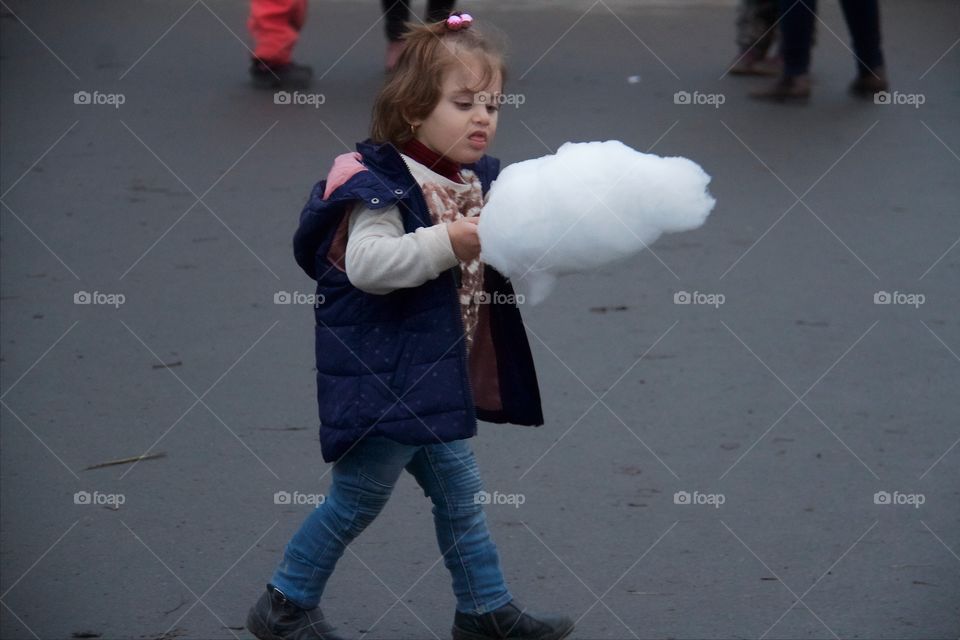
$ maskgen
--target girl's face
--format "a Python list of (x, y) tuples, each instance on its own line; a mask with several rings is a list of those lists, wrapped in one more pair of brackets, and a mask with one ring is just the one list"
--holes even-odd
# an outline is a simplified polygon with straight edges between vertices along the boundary
[(497, 76), (480, 92), (471, 90), (482, 76), (483, 70), (478, 61), (471, 58), (462, 63), (458, 61), (449, 68), (443, 80), (439, 102), (425, 120), (412, 122), (416, 127), (415, 138), (434, 151), (456, 162), (467, 164), (479, 161), (496, 134), (499, 109), (498, 99), (503, 81)]

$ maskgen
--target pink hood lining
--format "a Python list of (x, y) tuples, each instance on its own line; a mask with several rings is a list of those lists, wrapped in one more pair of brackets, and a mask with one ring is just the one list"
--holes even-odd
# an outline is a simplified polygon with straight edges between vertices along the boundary
[(362, 157), (359, 152), (351, 152), (337, 156), (327, 176), (327, 182), (323, 198), (326, 199), (338, 188), (359, 172), (366, 170), (361, 161)]

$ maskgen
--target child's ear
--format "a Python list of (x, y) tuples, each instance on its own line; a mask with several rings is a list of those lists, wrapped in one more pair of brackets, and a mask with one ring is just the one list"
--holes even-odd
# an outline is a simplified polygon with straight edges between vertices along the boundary
[(423, 119), (407, 119), (411, 136), (415, 138), (416, 137), (416, 133), (419, 128), (423, 123)]

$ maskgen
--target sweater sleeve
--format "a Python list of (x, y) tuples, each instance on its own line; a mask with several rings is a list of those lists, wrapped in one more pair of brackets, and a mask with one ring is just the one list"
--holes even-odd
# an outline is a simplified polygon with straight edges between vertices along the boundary
[(450, 240), (446, 224), (439, 224), (421, 228), (405, 234), (398, 206), (372, 210), (358, 204), (350, 213), (345, 261), (346, 274), (351, 283), (359, 289), (372, 294), (385, 294), (399, 288), (418, 286), (459, 264)]

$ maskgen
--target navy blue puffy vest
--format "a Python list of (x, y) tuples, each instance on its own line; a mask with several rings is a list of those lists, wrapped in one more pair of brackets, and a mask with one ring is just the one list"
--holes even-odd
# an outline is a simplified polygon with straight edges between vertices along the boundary
[[(514, 293), (511, 284), (489, 265), (484, 268), (485, 289), (490, 295), (488, 322), (492, 345), (487, 363), (494, 362), (499, 400), (490, 407), (476, 406), (469, 370), (457, 289), (456, 269), (452, 269), (418, 287), (399, 289), (385, 295), (368, 294), (352, 286), (345, 272), (333, 266), (327, 255), (339, 223), (358, 199), (374, 210), (398, 204), (406, 233), (433, 223), (422, 192), (393, 145), (367, 142), (356, 145), (367, 171), (359, 172), (324, 199), (326, 180), (316, 183), (301, 214), (293, 244), (296, 261), (310, 277), (317, 281), (316, 292), (324, 297), (315, 308), (315, 358), (322, 455), (326, 462), (336, 461), (364, 436), (385, 436), (404, 444), (427, 444), (469, 438), (477, 433), (477, 420), (537, 426), (544, 423), (535, 370), (519, 310), (512, 302)], [(485, 192), (499, 171), (499, 160), (486, 156), (470, 167), (478, 176)]]

